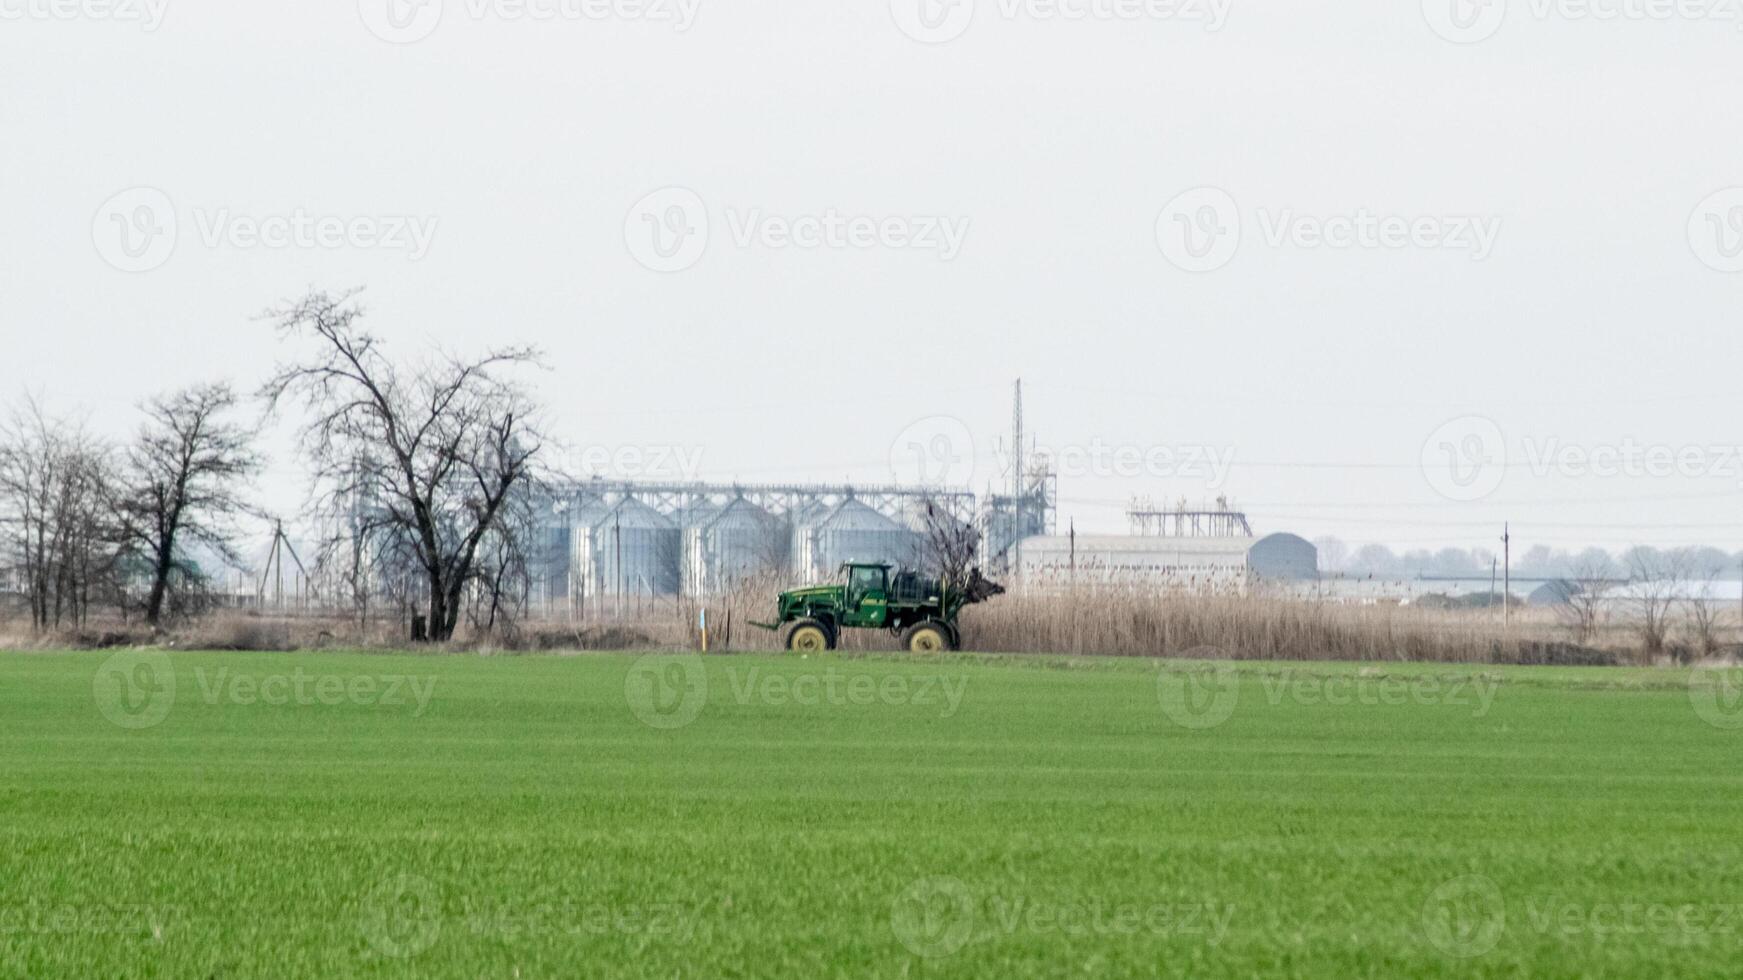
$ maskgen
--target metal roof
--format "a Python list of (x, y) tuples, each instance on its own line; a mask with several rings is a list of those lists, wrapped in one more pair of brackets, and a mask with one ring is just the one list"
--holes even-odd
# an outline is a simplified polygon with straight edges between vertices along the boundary
[[(1178, 537), (1123, 535), (1098, 535), (1078, 534), (1074, 547), (1079, 555), (1227, 556), (1243, 560), (1254, 544), (1260, 539), (1251, 537)], [(1071, 537), (1062, 535), (1027, 537), (1021, 543), (1023, 554), (1066, 554), (1072, 550)]]
[(625, 498), (610, 510), (601, 514), (595, 519), (593, 527), (597, 529), (607, 529), (614, 526), (626, 528), (646, 528), (663, 530), (676, 529), (676, 524), (673, 520), (634, 498)]
[(730, 529), (741, 529), (761, 531), (767, 530), (775, 524), (775, 519), (766, 511), (742, 498), (737, 498), (713, 515), (710, 520), (704, 522), (709, 530)]
[(826, 531), (899, 531), (903, 530), (897, 523), (858, 500), (850, 498), (841, 502), (828, 515), (817, 522), (817, 528)]

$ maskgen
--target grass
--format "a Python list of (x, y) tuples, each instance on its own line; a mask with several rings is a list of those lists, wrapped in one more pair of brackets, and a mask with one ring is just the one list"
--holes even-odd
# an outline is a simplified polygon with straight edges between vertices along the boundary
[[(1642, 653), (1638, 626), (1626, 615), (1606, 617), (1595, 634), (1579, 645), (1561, 615), (1544, 607), (1515, 607), (1509, 624), (1503, 624), (1499, 610), (1442, 609), (1416, 605), (1344, 605), (1260, 590), (1250, 595), (1173, 592), (1149, 588), (1086, 585), (1073, 589), (1020, 590), (964, 609), (961, 622), (966, 649), (1032, 653), (1067, 652), (1083, 655), (1147, 657), (1201, 656), (1205, 659), (1612, 665), (1655, 662)], [(770, 599), (777, 586), (759, 584), (705, 600), (714, 633), (736, 650), (778, 651), (783, 636), (747, 625), (770, 617)], [(631, 636), (646, 638), (635, 646), (696, 647), (698, 599), (662, 600), (641, 610), (626, 610)], [(547, 618), (528, 621), (528, 633), (559, 638), (570, 648), (584, 632), (561, 625), (559, 610), (546, 610)], [(861, 650), (892, 649), (895, 639), (880, 631), (848, 631), (841, 640), (848, 649)], [(1678, 622), (1671, 641), (1686, 646), (1693, 642), (1687, 623)], [(734, 624), (728, 637), (721, 633), (727, 623)]]
[(528, 657), (100, 652), (0, 657), (0, 975), (21, 977), (484, 976), (1245, 976), (1654, 976), (1722, 974), (1743, 948), (1742, 731), (1727, 699), (1691, 698), (1687, 674), (1669, 670), (1317, 664), (1157, 665), (1150, 661), (973, 657), (931, 662), (889, 657)]
[[(1638, 626), (1622, 617), (1609, 620), (1584, 645), (1568, 642), (1572, 634), (1551, 609), (1518, 608), (1505, 629), (1498, 612), (1394, 606), (1347, 606), (1272, 595), (1186, 595), (1131, 588), (1086, 586), (1073, 591), (1019, 592), (966, 608), (961, 619), (965, 648), (1020, 653), (1070, 652), (1076, 655), (1254, 660), (1616, 665), (1657, 662), (1642, 653)], [(778, 585), (758, 585), (706, 599), (670, 597), (624, 606), (623, 617), (567, 619), (562, 609), (545, 609), (489, 635), (469, 630), (443, 647), (447, 652), (644, 651), (699, 648), (699, 615), (706, 609), (714, 649), (742, 652), (780, 652), (786, 634), (750, 625), (772, 617), (771, 600)], [(106, 618), (77, 629), (35, 632), (25, 622), (0, 623), (0, 650), (90, 649), (158, 645), (190, 650), (275, 651), (346, 649), (391, 652), (402, 647), (409, 625), (379, 609), (366, 625), (332, 611), (308, 610), (280, 614), (227, 610), (175, 624), (168, 634)], [(862, 653), (897, 649), (898, 638), (882, 630), (847, 630), (840, 639), (845, 650)], [(1695, 644), (1685, 624), (1678, 624), (1671, 643), (1685, 648)], [(1727, 635), (1724, 653), (1733, 658), (1743, 650)]]

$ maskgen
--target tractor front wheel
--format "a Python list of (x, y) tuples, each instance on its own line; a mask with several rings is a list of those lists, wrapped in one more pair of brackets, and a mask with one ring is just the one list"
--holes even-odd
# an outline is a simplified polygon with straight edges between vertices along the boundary
[(954, 635), (948, 625), (935, 620), (929, 620), (910, 627), (902, 635), (902, 646), (911, 653), (937, 653), (955, 649)]
[(788, 650), (808, 653), (813, 652), (821, 652), (833, 649), (835, 645), (835, 636), (829, 625), (821, 621), (812, 619), (803, 619), (795, 622), (788, 632), (786, 646)]

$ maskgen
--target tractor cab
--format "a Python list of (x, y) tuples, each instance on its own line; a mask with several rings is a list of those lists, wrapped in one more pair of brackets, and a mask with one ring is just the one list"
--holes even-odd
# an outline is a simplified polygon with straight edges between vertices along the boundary
[(887, 620), (889, 603), (889, 576), (891, 565), (880, 563), (845, 562), (841, 567), (844, 590), (842, 626), (883, 628)]

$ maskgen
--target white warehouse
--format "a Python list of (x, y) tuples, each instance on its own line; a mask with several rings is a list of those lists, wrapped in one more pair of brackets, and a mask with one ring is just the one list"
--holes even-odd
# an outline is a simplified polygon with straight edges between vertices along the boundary
[(1076, 535), (1075, 539), (1061, 535), (1026, 537), (1020, 545), (1019, 577), (1023, 585), (1038, 588), (1061, 587), (1073, 581), (1081, 585), (1140, 585), (1195, 592), (1244, 594), (1266, 583), (1294, 583), (1317, 578), (1317, 548), (1310, 542), (1294, 534), (1280, 533), (1263, 536)]

